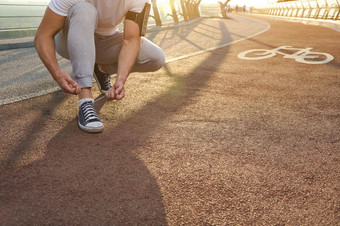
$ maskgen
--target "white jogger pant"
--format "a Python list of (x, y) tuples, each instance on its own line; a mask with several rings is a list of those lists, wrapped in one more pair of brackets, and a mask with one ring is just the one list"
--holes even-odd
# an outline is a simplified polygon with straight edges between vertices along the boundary
[[(78, 84), (83, 88), (88, 87), (92, 87), (92, 78), (95, 63), (104, 64), (109, 74), (116, 74), (118, 66), (118, 57), (122, 46), (123, 38), (123, 32), (119, 31), (110, 36), (101, 36), (94, 33), (97, 26), (97, 10), (93, 5), (87, 2), (81, 2), (74, 5), (69, 12), (64, 27), (54, 38), (55, 46), (56, 51), (63, 57), (70, 60), (73, 68), (73, 74)], [(158, 70), (165, 64), (165, 57), (162, 49), (147, 39), (142, 37), (140, 50), (135, 63), (132, 69), (132, 72), (149, 72)]]

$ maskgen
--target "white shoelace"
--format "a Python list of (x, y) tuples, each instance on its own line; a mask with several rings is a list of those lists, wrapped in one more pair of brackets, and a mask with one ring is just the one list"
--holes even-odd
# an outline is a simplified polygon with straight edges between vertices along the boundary
[(85, 121), (89, 121), (94, 119), (96, 121), (100, 121), (100, 120), (95, 110), (94, 109), (93, 103), (91, 102), (85, 102), (81, 107), (83, 112)]

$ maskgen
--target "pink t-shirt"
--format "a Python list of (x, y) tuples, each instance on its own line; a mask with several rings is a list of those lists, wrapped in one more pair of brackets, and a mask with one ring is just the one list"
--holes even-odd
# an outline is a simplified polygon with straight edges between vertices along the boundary
[(89, 2), (95, 6), (98, 12), (98, 26), (95, 33), (102, 35), (111, 35), (117, 31), (117, 27), (122, 21), (128, 11), (139, 12), (143, 10), (145, 4), (149, 0), (51, 0), (48, 6), (52, 11), (59, 15), (63, 16), (67, 16), (69, 11), (73, 5), (79, 2)]

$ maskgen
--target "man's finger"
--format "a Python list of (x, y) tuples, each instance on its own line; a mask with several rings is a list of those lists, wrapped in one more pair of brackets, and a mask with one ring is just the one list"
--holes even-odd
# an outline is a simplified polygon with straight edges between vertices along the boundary
[(116, 100), (120, 100), (125, 96), (125, 92), (124, 88), (118, 93), (116, 92), (115, 98)]
[(76, 87), (76, 94), (79, 94), (81, 92), (81, 88), (78, 84)]
[(107, 91), (106, 91), (105, 95), (108, 99), (112, 99), (111, 100), (115, 98), (115, 90), (116, 89), (112, 88), (110, 89)]
[(76, 95), (80, 93), (81, 89), (79, 85), (77, 85), (70, 88), (74, 91), (73, 92), (72, 94)]
[(65, 80), (62, 85), (63, 86), (62, 88), (64, 92), (76, 95), (80, 93), (81, 89), (79, 85), (69, 76), (67, 76), (66, 75)]
[(61, 89), (65, 92), (63, 93), (74, 94), (75, 94), (75, 88), (72, 88), (67, 86)]

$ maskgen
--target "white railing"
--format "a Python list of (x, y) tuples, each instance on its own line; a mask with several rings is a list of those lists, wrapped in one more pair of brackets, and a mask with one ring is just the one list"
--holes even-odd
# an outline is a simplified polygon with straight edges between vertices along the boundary
[(321, 19), (328, 20), (340, 20), (340, 0), (303, 0), (301, 1), (297, 1), (277, 3), (272, 4), (264, 8), (254, 8), (250, 11), (253, 13), (264, 14), (276, 16), (294, 17), (305, 18)]
[(0, 37), (4, 35), (8, 38), (16, 37), (19, 33), (20, 35), (25, 36), (33, 35), (42, 18), (47, 5), (27, 4), (18, 4), (4, 3), (0, 3)]

